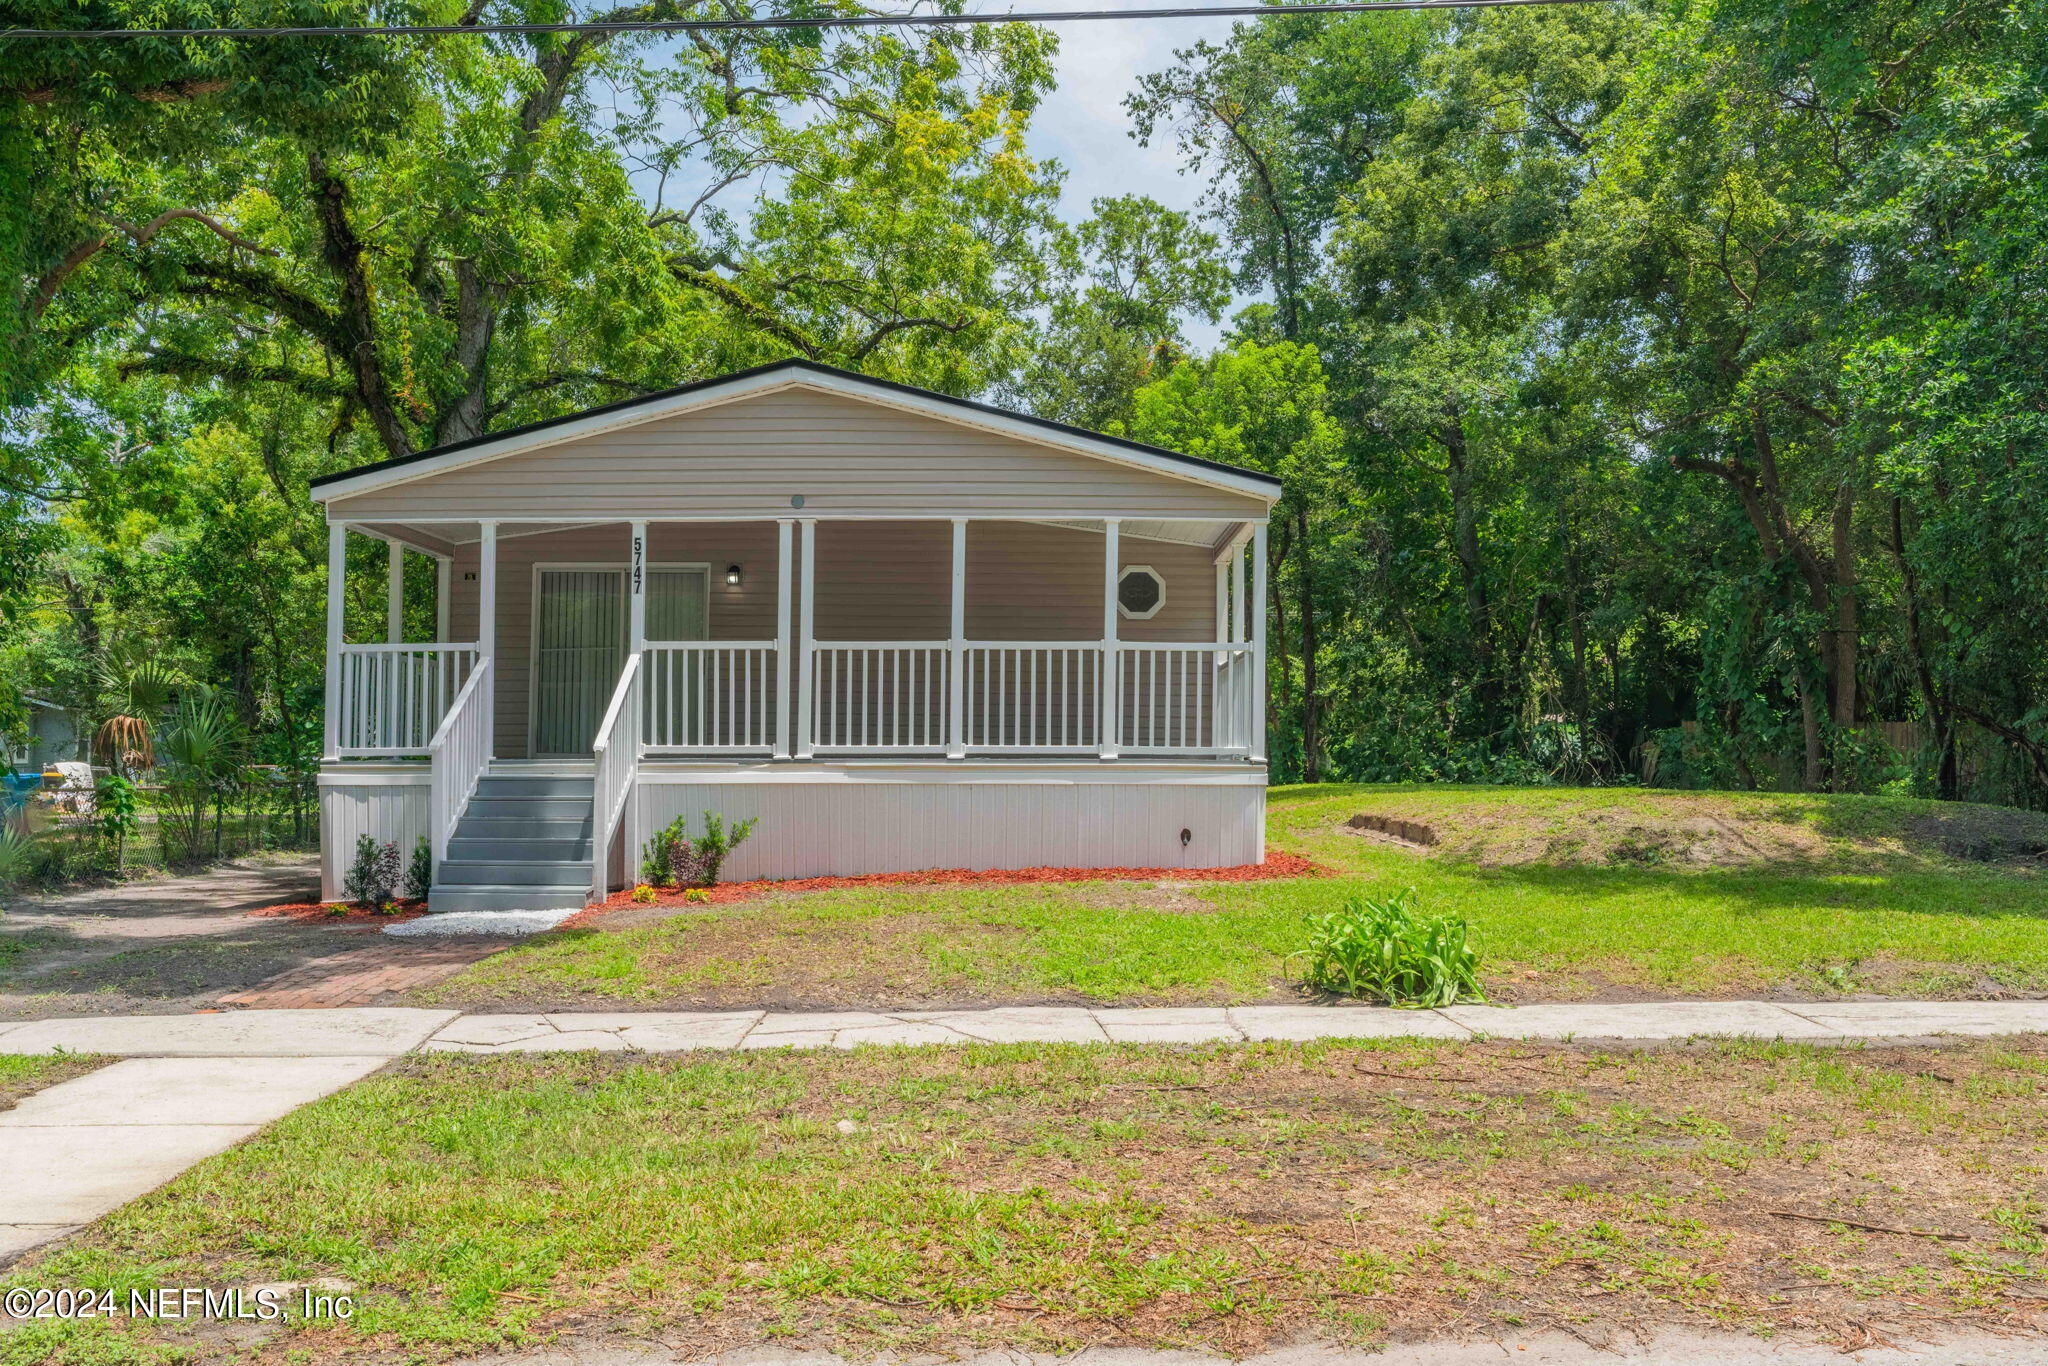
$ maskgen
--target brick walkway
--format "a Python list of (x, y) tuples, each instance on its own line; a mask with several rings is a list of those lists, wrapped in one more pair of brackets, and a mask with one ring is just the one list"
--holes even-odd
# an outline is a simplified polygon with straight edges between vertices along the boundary
[(222, 1005), (270, 1009), (306, 1008), (325, 1009), (369, 1006), (390, 995), (436, 984), (504, 946), (487, 944), (431, 944), (412, 940), (379, 944), (313, 960), (250, 987), (219, 998)]

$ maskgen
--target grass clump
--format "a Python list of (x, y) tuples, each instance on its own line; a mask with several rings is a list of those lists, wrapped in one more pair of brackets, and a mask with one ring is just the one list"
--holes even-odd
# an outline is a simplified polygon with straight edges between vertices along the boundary
[(1381, 1000), (1396, 1007), (1429, 1008), (1487, 1000), (1478, 976), (1479, 956), (1471, 946), (1469, 927), (1463, 919), (1452, 915), (1423, 915), (1417, 911), (1414, 887), (1384, 898), (1351, 896), (1339, 910), (1309, 920), (1309, 945), (1291, 956), (1304, 962), (1303, 983), (1314, 991)]

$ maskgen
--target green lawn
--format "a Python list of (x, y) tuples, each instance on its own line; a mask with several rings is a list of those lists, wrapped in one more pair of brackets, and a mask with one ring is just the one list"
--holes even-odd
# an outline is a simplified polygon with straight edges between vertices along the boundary
[[(1287, 998), (1293, 991), (1285, 956), (1300, 945), (1303, 918), (1353, 896), (1417, 887), (1424, 909), (1452, 911), (1471, 920), (1491, 991), (1500, 1000), (1751, 993), (1945, 995), (2048, 990), (2048, 880), (2024, 851), (2048, 843), (2048, 818), (2029, 813), (1897, 799), (1592, 789), (1331, 786), (1275, 789), (1270, 804), (1271, 845), (1310, 855), (1338, 876), (1262, 883), (864, 889), (773, 896), (759, 902), (687, 910), (659, 923), (547, 935), (482, 962), (422, 999), (463, 1006), (897, 1006), (1010, 1002), (1235, 1003)], [(1346, 831), (1343, 820), (1364, 811), (1430, 822), (1442, 841), (1430, 852)]]
[(162, 1361), (438, 1360), (554, 1336), (655, 1338), (684, 1358), (757, 1343), (908, 1352), (1125, 1343), (1243, 1353), (1312, 1335), (1361, 1345), (1408, 1337), (1675, 1322), (1800, 1335), (1876, 1317), (1894, 1334), (1981, 1321), (2017, 1331), (2048, 1288), (2039, 1175), (2048, 1126), (2048, 1042), (1928, 1049), (1827, 1049), (1729, 1042), (1644, 1052), (1533, 1044), (1358, 1042), (1201, 1047), (1051, 1045), (668, 1056), (415, 1057), (281, 1122), (0, 1279), (0, 1285), (240, 1287), (332, 1277), (357, 1298), (356, 1316), (229, 1342), (216, 1324), (42, 1323), (0, 1332), (0, 1362), (57, 1366)]

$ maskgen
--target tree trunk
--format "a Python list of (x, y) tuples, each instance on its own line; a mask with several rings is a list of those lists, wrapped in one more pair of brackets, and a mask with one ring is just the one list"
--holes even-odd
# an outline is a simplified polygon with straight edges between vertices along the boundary
[(413, 445), (398, 412), (377, 353), (373, 297), (365, 262), (366, 249), (349, 219), (347, 183), (331, 172), (321, 152), (309, 151), (307, 160), (316, 216), (321, 234), (323, 258), (335, 281), (339, 303), (337, 323), (346, 352), (339, 358), (348, 368), (360, 403), (388, 452), (395, 457), (412, 453)]
[(1925, 649), (1916, 572), (1904, 549), (1902, 499), (1896, 494), (1890, 499), (1890, 548), (1901, 577), (1906, 642), (1924, 710), (1933, 733), (1938, 755), (1937, 790), (1943, 800), (1957, 800), (1961, 792), (1954, 720), (1937, 689)]
[(1281, 572), (1291, 549), (1290, 522), (1283, 520), (1278, 523), (1280, 534), (1269, 548), (1268, 580), (1272, 617), (1272, 628), (1269, 638), (1269, 671), (1277, 672), (1277, 690), (1269, 687), (1267, 698), (1269, 736), (1281, 734), (1280, 721), (1294, 713), (1287, 648), (1288, 634), (1285, 596), (1282, 589)]
[(1802, 790), (1809, 792), (1822, 791), (1826, 785), (1825, 764), (1818, 710), (1813, 694), (1813, 685), (1802, 669), (1797, 679), (1797, 693), (1801, 715), (1803, 746)]
[(1322, 780), (1320, 757), (1320, 703), (1318, 687), (1318, 636), (1314, 605), (1313, 561), (1306, 503), (1297, 503), (1295, 514), (1295, 536), (1298, 556), (1297, 586), (1300, 617), (1302, 671), (1302, 780), (1311, 784)]
[(1846, 481), (1838, 487), (1832, 527), (1833, 626), (1835, 675), (1832, 681), (1831, 695), (1834, 725), (1845, 728), (1855, 725), (1858, 718), (1858, 666), (1860, 655), (1859, 588), (1853, 540), (1854, 491)]
[(1459, 411), (1453, 404), (1445, 409), (1447, 421), (1439, 435), (1447, 454), (1447, 485), (1452, 508), (1452, 547), (1463, 577), (1467, 625), (1475, 668), (1475, 698), (1479, 712), (1481, 733), (1491, 735), (1499, 728), (1500, 688), (1491, 607), (1484, 580), (1474, 495), (1475, 477)]

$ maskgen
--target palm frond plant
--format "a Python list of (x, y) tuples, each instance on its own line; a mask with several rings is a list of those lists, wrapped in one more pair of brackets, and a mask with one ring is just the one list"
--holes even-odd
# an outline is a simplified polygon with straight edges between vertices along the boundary
[(231, 706), (212, 688), (196, 686), (186, 691), (163, 729), (157, 749), (164, 773), (166, 806), (161, 823), (167, 861), (196, 861), (206, 851), (210, 823), (212, 852), (219, 853), (222, 816), (238, 778), (247, 736)]
[(177, 671), (159, 658), (118, 656), (101, 668), (99, 706), (105, 717), (93, 736), (93, 754), (98, 761), (126, 775), (155, 767), (153, 732), (157, 721), (177, 693), (183, 681)]

